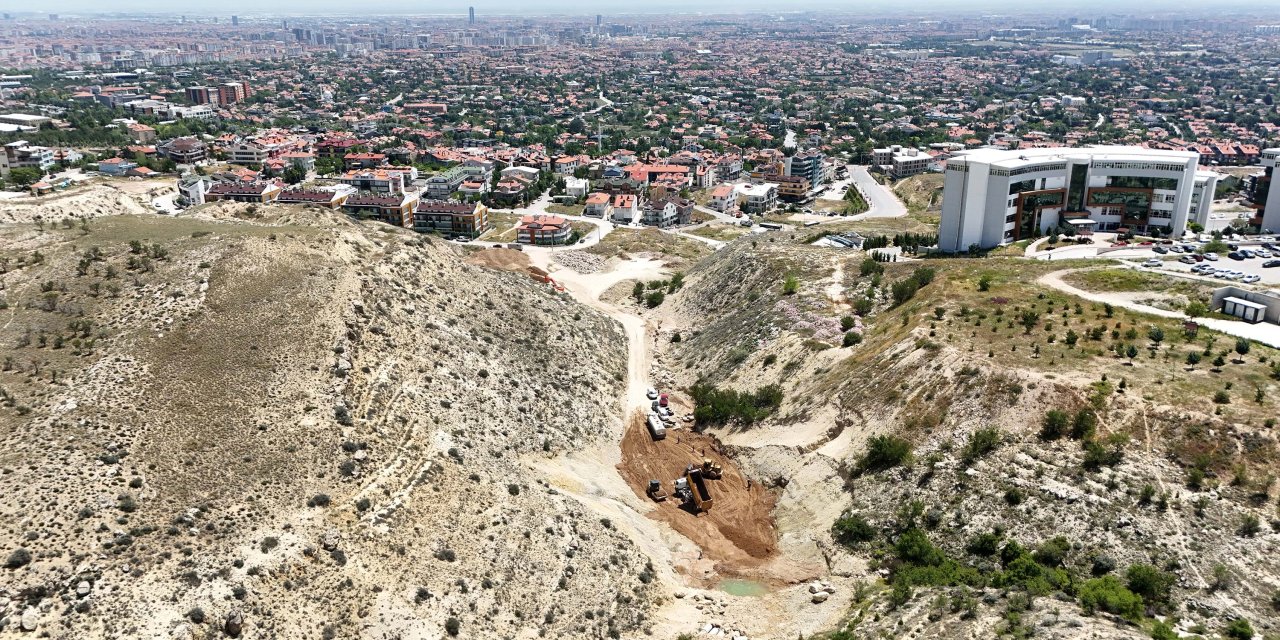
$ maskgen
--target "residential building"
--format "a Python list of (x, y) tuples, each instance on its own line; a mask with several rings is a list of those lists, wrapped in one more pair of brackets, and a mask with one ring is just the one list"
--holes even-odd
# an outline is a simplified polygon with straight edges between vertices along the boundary
[(589, 195), (586, 200), (583, 215), (585, 216), (603, 218), (609, 218), (612, 211), (611, 203), (612, 199), (609, 193), (597, 192)]
[(734, 184), (723, 184), (718, 186), (712, 191), (709, 203), (709, 207), (717, 211), (725, 212), (735, 207), (737, 203), (737, 193)]
[(259, 166), (267, 160), (270, 156), (269, 151), (261, 145), (248, 141), (242, 141), (232, 146), (228, 151), (227, 158), (230, 163), (253, 167)]
[(810, 192), (810, 183), (807, 178), (800, 176), (772, 176), (768, 179), (778, 184), (778, 195), (780, 199), (790, 202), (801, 202), (808, 199)]
[(545, 245), (558, 245), (567, 244), (572, 232), (569, 222), (563, 217), (552, 215), (541, 215), (536, 214), (523, 216), (517, 228), (517, 241), (524, 244)]
[(341, 176), (335, 178), (336, 182), (349, 186), (358, 191), (366, 191), (378, 194), (403, 194), (407, 191), (405, 184), (407, 175), (401, 171), (375, 170), (352, 170)]
[(178, 182), (179, 200), (189, 206), (195, 206), (205, 204), (206, 200), (205, 196), (208, 190), (211, 186), (211, 182), (205, 177), (193, 174), (186, 174)]
[(931, 155), (921, 150), (897, 145), (891, 147), (874, 149), (872, 156), (874, 164), (887, 171), (895, 178), (903, 178), (922, 173), (928, 170), (935, 161)]
[(342, 206), (343, 210), (355, 217), (362, 219), (372, 219), (403, 228), (414, 228), (414, 213), (419, 197), (415, 194), (391, 193), (385, 194), (359, 193), (348, 197)]
[(763, 214), (772, 210), (776, 207), (778, 195), (778, 185), (774, 183), (753, 184), (739, 185), (737, 189), (740, 195), (740, 206), (745, 213), (754, 214)]
[(327, 190), (294, 188), (282, 191), (277, 200), (281, 204), (317, 205), (336, 210), (342, 207), (352, 194), (347, 190)]
[(443, 235), (476, 238), (485, 232), (490, 226), (488, 207), (481, 203), (464, 203), (436, 200), (423, 200), (418, 203), (414, 213), (413, 228), (420, 232), (436, 232)]
[(807, 180), (811, 189), (817, 189), (821, 187), (825, 178), (824, 167), (825, 155), (816, 149), (811, 149), (799, 152), (785, 160), (785, 175), (801, 177)]
[(211, 103), (216, 93), (211, 92), (210, 88), (206, 86), (192, 86), (185, 89), (186, 100), (193, 104), (198, 105), (203, 105)]
[(169, 140), (157, 146), (157, 152), (161, 155), (170, 159), (179, 164), (191, 164), (207, 159), (207, 147), (202, 141), (193, 137), (184, 137)]
[(445, 171), (428, 178), (426, 186), (427, 194), (431, 199), (446, 199), (460, 187), (464, 181), (469, 179), (483, 182), (487, 182), (488, 176), (481, 167), (460, 165), (452, 167)]
[(256, 182), (222, 182), (212, 185), (205, 194), (205, 200), (209, 202), (226, 201), (232, 201), (254, 203), (267, 203), (276, 201), (283, 189), (275, 183), (255, 181)]
[(135, 123), (127, 126), (128, 133), (133, 140), (140, 144), (149, 144), (155, 142), (157, 138), (156, 129), (145, 124)]
[(569, 177), (565, 179), (565, 194), (574, 198), (578, 198), (586, 195), (590, 187), (590, 180), (583, 178), (577, 178)]
[(666, 228), (677, 224), (677, 214), (676, 205), (669, 201), (650, 201), (650, 203), (644, 207), (641, 213), (641, 223), (648, 226), (654, 226), (660, 228)]
[(54, 157), (55, 153), (53, 149), (46, 147), (32, 145), (26, 141), (16, 141), (4, 145), (3, 153), (0, 157), (0, 177), (8, 177), (13, 169), (22, 168), (37, 169), (42, 175), (50, 170), (56, 163)]
[(634, 194), (618, 194), (614, 196), (613, 202), (612, 221), (620, 224), (629, 224), (633, 223), (638, 212), (639, 197)]
[(982, 149), (961, 153), (947, 161), (939, 236), (940, 250), (961, 253), (975, 247), (984, 249), (1050, 232), (1067, 225), (1104, 230), (1129, 230), (1137, 233), (1182, 236), (1190, 219), (1199, 157), (1196, 152), (1156, 150), (1139, 147), (1057, 147), (1014, 150)]
[(378, 153), (349, 153), (344, 156), (345, 165), (348, 170), (361, 169), (369, 169), (376, 168), (386, 163), (386, 156)]
[(122, 158), (110, 158), (98, 162), (98, 171), (103, 174), (111, 176), (119, 176), (123, 175), (128, 171), (138, 166), (137, 164)]

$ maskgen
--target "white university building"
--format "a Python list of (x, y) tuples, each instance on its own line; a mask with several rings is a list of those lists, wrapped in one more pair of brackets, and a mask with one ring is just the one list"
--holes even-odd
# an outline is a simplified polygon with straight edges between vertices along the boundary
[(1061, 147), (1017, 150), (979, 149), (960, 153), (947, 161), (938, 247), (945, 252), (965, 252), (974, 246), (984, 249), (1045, 234), (1066, 226), (1110, 231), (1127, 229), (1135, 233), (1181, 236), (1191, 222), (1207, 225), (1219, 174), (1198, 170), (1199, 156), (1196, 152), (1157, 150), (1135, 147)]

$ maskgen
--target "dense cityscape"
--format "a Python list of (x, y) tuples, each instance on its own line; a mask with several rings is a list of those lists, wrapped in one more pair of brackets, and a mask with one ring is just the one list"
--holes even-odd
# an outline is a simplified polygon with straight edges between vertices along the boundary
[(803, 6), (621, 10), (561, 0), (416, 10), (397, 0), (305, 12), (292, 5), (86, 8), (73, 1), (0, 12), (0, 472), (0, 638), (729, 638), (740, 640), (915, 638), (1280, 639), (1280, 447), (1275, 430), (1280, 396), (1280, 6), (1266, 2), (1197, 7), (1039, 3)]

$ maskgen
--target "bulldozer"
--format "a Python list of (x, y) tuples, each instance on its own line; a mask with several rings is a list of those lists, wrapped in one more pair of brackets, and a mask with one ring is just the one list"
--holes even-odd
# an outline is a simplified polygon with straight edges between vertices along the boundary
[(709, 459), (704, 458), (702, 462), (701, 471), (702, 476), (708, 479), (720, 479), (722, 476), (722, 468), (720, 464), (716, 463)]
[(647, 495), (656, 502), (663, 502), (668, 498), (667, 493), (662, 489), (662, 485), (660, 481), (654, 479), (649, 481), (647, 489)]

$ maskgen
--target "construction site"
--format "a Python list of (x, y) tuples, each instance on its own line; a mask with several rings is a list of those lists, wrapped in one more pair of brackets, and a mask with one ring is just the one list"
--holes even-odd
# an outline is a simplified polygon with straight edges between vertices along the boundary
[[(648, 425), (646, 413), (636, 411), (630, 419), (621, 445), (622, 459), (617, 469), (636, 494), (654, 502), (655, 508), (648, 516), (666, 523), (698, 545), (702, 552), (698, 562), (677, 569), (698, 580), (710, 580), (736, 575), (753, 575), (777, 552), (777, 535), (772, 517), (775, 499), (771, 490), (745, 477), (723, 450), (718, 440), (712, 436), (677, 427), (667, 430), (664, 438), (656, 440)], [(651, 494), (650, 483), (658, 482), (660, 493)]]

